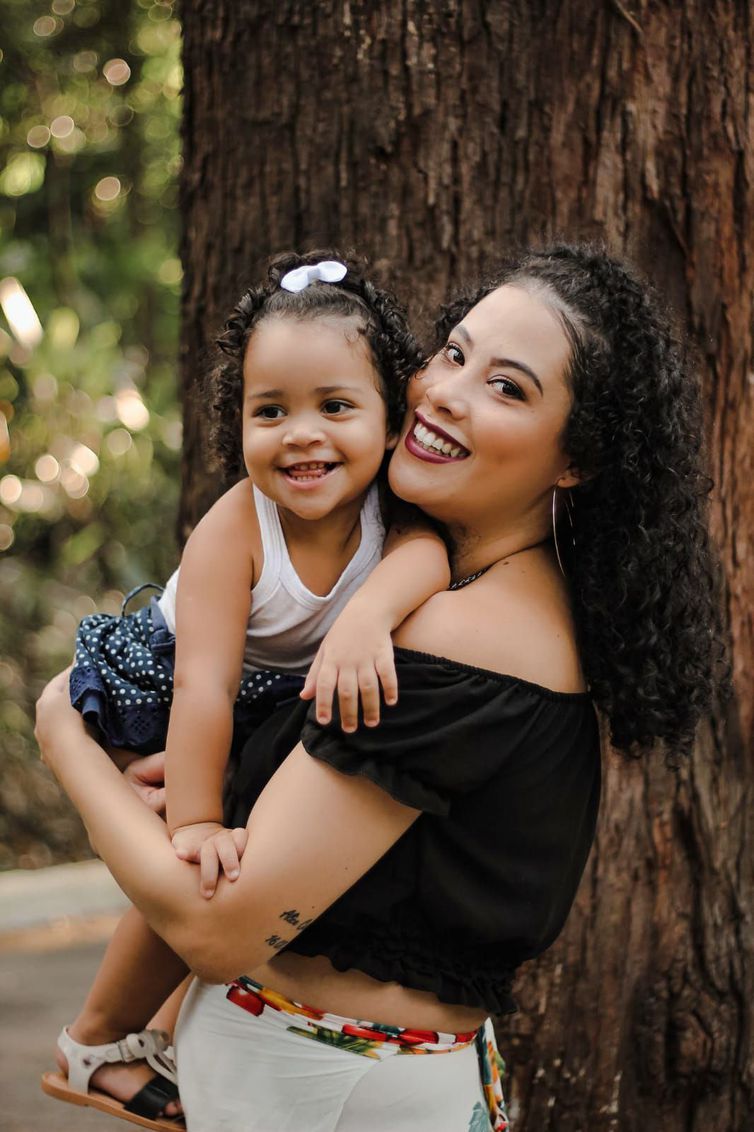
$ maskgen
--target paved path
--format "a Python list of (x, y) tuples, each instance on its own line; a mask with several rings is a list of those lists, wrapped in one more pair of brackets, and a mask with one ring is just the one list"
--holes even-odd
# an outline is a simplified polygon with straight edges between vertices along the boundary
[(43, 1071), (54, 1067), (53, 1052), (59, 1029), (72, 1017), (82, 1000), (124, 900), (101, 863), (95, 861), (40, 870), (0, 873), (0, 1132), (118, 1132), (134, 1126), (85, 1109), (52, 1100), (41, 1092), (38, 1081)]

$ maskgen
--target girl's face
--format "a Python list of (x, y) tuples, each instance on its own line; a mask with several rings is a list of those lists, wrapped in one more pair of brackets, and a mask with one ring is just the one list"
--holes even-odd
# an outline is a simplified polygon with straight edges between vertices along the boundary
[(571, 347), (558, 317), (543, 300), (514, 285), (504, 285), (482, 299), (451, 332), (447, 343), (409, 383), (407, 418), (389, 468), (389, 481), (395, 493), (450, 526), (460, 526), (480, 535), (525, 524), (551, 502), (553, 485), (572, 486), (578, 479), (566, 472), (568, 461), (559, 440), (570, 410), (571, 396), (565, 380)]
[(387, 446), (393, 446), (387, 432), (387, 414), (369, 347), (355, 320), (318, 318), (303, 321), (282, 316), (264, 319), (252, 332), (244, 358), (243, 450), (245, 466), (255, 486), (284, 509), (311, 520), (322, 518), (356, 501), (359, 505), (380, 467)]

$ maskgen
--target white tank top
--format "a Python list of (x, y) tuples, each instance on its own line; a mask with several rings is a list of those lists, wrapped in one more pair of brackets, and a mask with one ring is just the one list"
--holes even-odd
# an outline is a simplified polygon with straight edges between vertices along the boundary
[[(329, 593), (323, 596), (314, 594), (302, 583), (291, 562), (276, 504), (253, 486), (253, 494), (261, 535), (264, 561), (261, 575), (251, 592), (251, 606), (244, 657), (244, 668), (248, 673), (272, 668), (305, 676), (324, 636), (348, 601), (380, 561), (385, 533), (380, 513), (378, 488), (374, 483), (366, 496), (360, 515), (361, 537), (358, 548)], [(175, 632), (176, 595), (179, 570), (175, 570), (158, 602), (169, 631)]]

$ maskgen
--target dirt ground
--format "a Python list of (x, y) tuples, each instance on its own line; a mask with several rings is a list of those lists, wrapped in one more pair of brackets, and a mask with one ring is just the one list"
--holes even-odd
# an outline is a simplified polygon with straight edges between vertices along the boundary
[(41, 1092), (38, 1082), (43, 1071), (54, 1068), (54, 1047), (59, 1030), (74, 1014), (83, 997), (104, 948), (104, 941), (86, 942), (91, 934), (102, 935), (103, 924), (95, 932), (90, 925), (83, 928), (78, 939), (72, 940), (70, 930), (62, 936), (56, 927), (26, 933), (25, 938), (0, 943), (0, 1128), (3, 1132), (119, 1132), (135, 1126), (105, 1117), (90, 1110), (55, 1101)]

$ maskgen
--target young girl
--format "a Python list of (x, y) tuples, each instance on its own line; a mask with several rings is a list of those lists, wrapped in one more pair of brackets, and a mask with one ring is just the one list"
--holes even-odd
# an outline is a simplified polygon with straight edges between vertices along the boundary
[[(238, 877), (247, 830), (224, 828), (222, 793), (234, 722), (246, 728), (296, 692), (312, 667), (303, 696), (317, 696), (317, 718), (327, 723), (336, 687), (343, 730), (356, 730), (359, 695), (365, 725), (379, 723), (379, 683), (389, 704), (397, 699), (390, 632), (431, 594), (446, 588), (450, 579), (445, 547), (436, 535), (417, 525), (390, 534), (388, 555), (381, 561), (384, 533), (376, 480), (387, 449), (394, 447), (401, 421), (404, 381), (418, 366), (419, 356), (400, 309), (349, 261), (285, 256), (272, 261), (267, 284), (248, 291), (237, 305), (218, 343), (228, 359), (213, 374), (218, 447), (231, 476), (243, 465), (248, 473), (211, 508), (188, 539), (181, 565), (157, 604), (121, 618), (93, 615), (79, 629), (71, 687), (73, 704), (99, 728), (106, 744), (145, 753), (163, 748), (167, 715), (166, 786), (167, 821), (177, 856), (200, 865), (201, 894), (212, 897), (220, 869), (232, 880)], [(61, 1074), (46, 1074), (44, 1089), (57, 1097), (111, 1111), (148, 1127), (170, 1126), (157, 1114), (174, 1111), (175, 1089), (156, 1077), (132, 1098), (134, 1076), (114, 1078), (108, 1065), (95, 1083), (128, 1099), (127, 1111), (117, 1099), (89, 1090), (91, 1076), (106, 1063), (145, 1058), (162, 1076), (172, 1076), (165, 1038), (155, 1031), (137, 1033), (180, 980), (185, 968), (132, 909), (115, 934), (81, 1016), (59, 1038)], [(348, 609), (328, 637), (328, 649), (316, 656), (324, 637), (348, 602)], [(175, 673), (170, 658), (175, 632)]]

